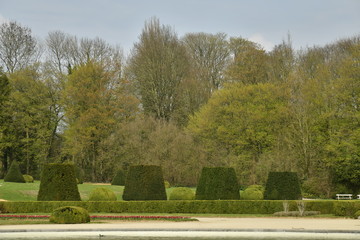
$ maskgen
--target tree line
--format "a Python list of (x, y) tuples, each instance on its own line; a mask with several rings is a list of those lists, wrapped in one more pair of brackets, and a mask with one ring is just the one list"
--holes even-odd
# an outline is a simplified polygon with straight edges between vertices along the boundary
[(196, 184), (203, 166), (225, 166), (234, 167), (242, 185), (263, 184), (269, 171), (298, 171), (305, 192), (317, 196), (329, 196), (336, 191), (358, 191), (360, 187), (360, 116), (359, 111), (360, 81), (360, 36), (337, 41), (322, 47), (309, 47), (296, 51), (292, 48), (290, 36), (267, 53), (260, 45), (240, 37), (230, 37), (225, 34), (189, 33), (180, 38), (172, 27), (163, 24), (155, 17), (146, 22), (138, 40), (134, 45), (129, 56), (125, 57), (120, 47), (111, 45), (99, 38), (92, 39), (81, 38), (58, 31), (50, 32), (44, 40), (35, 39), (30, 29), (15, 22), (3, 23), (0, 27), (0, 64), (2, 68), (0, 76), (0, 142), (1, 176), (6, 173), (12, 161), (18, 161), (24, 173), (38, 177), (44, 163), (73, 161), (87, 181), (110, 181), (118, 168), (124, 168), (136, 164), (158, 164), (165, 169), (165, 179), (174, 185), (191, 186)]

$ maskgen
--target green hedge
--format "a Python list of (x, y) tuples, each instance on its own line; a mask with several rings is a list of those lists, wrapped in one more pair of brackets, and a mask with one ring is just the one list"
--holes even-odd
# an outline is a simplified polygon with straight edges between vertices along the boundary
[(301, 190), (300, 185), (297, 174), (294, 172), (269, 172), (268, 178), (265, 189), (264, 195), (264, 199), (271, 200), (296, 200), (301, 199)]
[[(122, 213), (190, 213), (199, 214), (203, 213), (208, 214), (272, 214), (276, 212), (283, 211), (283, 201), (273, 200), (272, 201), (266, 200), (209, 200), (201, 201), (197, 200), (189, 201), (174, 201), (125, 201), (103, 202), (77, 201), (67, 202), (53, 201), (15, 202), (0, 202), (0, 211), (4, 213), (50, 213), (57, 208), (65, 206), (76, 206), (84, 208), (91, 212)], [(328, 200), (326, 201), (306, 201), (306, 211), (319, 211), (323, 214), (333, 214), (345, 216), (351, 216), (356, 212), (355, 209), (360, 209), (360, 201), (344, 201)], [(289, 201), (290, 207), (289, 211), (297, 211), (296, 201)]]
[(37, 200), (42, 201), (80, 201), (80, 195), (78, 189), (74, 165), (69, 163), (51, 163), (51, 164), (45, 164), (42, 172), (40, 186)]
[(126, 177), (125, 171), (124, 171), (121, 169), (119, 169), (116, 173), (116, 174), (113, 179), (111, 183), (111, 185), (116, 185), (123, 186), (125, 185), (125, 181)]
[(160, 166), (150, 165), (139, 165), (135, 166), (130, 167), (126, 177), (125, 186), (123, 196), (123, 200), (129, 201), (134, 200), (167, 200), (167, 198), (162, 170)]
[(200, 200), (239, 200), (240, 198), (239, 186), (234, 168), (218, 167), (203, 167), (202, 171), (198, 185), (196, 190), (195, 199)]

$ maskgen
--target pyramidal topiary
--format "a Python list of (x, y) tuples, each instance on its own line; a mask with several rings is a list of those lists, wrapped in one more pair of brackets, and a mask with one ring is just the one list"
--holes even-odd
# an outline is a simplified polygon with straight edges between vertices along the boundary
[(125, 172), (121, 169), (119, 169), (116, 173), (116, 174), (113, 179), (111, 183), (111, 185), (117, 185), (124, 186), (125, 184), (125, 177), (126, 179)]
[(240, 195), (239, 190), (240, 190), (238, 182), (234, 168), (222, 167), (204, 167), (202, 171), (198, 185), (196, 191), (195, 199), (200, 200), (236, 200), (240, 199)]
[(40, 187), (37, 200), (40, 201), (80, 201), (80, 195), (78, 189), (76, 176), (75, 169), (74, 165), (70, 163), (53, 163), (44, 165), (41, 177)]
[(4, 178), (4, 182), (12, 182), (25, 183), (25, 180), (20, 170), (19, 164), (15, 161), (13, 161), (5, 177)]
[(269, 200), (297, 200), (302, 198), (300, 185), (297, 173), (293, 172), (269, 172), (268, 178), (265, 189), (264, 195), (264, 199)]
[(152, 165), (139, 165), (137, 166), (131, 166), (127, 174), (123, 196), (123, 200), (167, 200), (167, 197), (165, 189), (164, 180), (161, 167)]

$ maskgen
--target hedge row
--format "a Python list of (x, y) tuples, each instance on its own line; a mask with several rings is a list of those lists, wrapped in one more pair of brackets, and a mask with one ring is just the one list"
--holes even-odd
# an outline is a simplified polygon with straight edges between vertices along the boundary
[[(0, 202), (0, 212), (7, 213), (47, 213), (51, 212), (55, 209), (64, 206), (77, 206), (85, 208), (90, 212), (125, 213), (194, 213), (198, 214), (202, 213), (213, 214), (272, 214), (276, 212), (283, 211), (283, 201), (276, 200), (272, 201), (260, 200), (248, 201), (250, 200), (209, 200), (203, 201), (195, 200), (193, 201), (124, 201), (108, 202), (74, 201), (68, 202), (54, 201), (14, 202)], [(323, 214), (334, 214), (340, 216), (352, 216), (356, 211), (360, 209), (360, 201), (338, 201), (334, 200), (322, 201), (317, 201), (306, 201), (306, 211), (319, 211)], [(297, 206), (296, 201), (288, 201), (290, 206), (290, 211), (297, 211)]]

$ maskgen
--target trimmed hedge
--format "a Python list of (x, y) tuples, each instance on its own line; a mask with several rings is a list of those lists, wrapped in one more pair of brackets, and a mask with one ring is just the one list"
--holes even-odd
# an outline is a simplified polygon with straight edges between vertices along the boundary
[(71, 224), (82, 223), (86, 223), (90, 222), (90, 216), (87, 210), (83, 208), (74, 206), (66, 206), (55, 209), (50, 216), (50, 222), (54, 223), (63, 224)]
[(78, 189), (77, 182), (74, 165), (69, 163), (53, 163), (45, 165), (42, 172), (40, 186), (38, 195), (37, 200), (40, 201), (81, 201), (80, 196)]
[(25, 180), (20, 170), (19, 165), (17, 162), (18, 161), (13, 161), (11, 164), (9, 169), (5, 177), (4, 178), (4, 182), (10, 182), (25, 183)]
[(202, 171), (198, 185), (196, 191), (195, 199), (200, 200), (240, 200), (240, 189), (234, 168), (216, 167), (203, 167)]
[(130, 200), (167, 200), (167, 197), (164, 182), (162, 171), (160, 166), (148, 165), (139, 165), (137, 166), (131, 166), (127, 174), (123, 196), (123, 200), (129, 201)]
[(92, 190), (89, 197), (89, 201), (116, 201), (117, 199), (116, 195), (115, 194), (112, 190), (105, 188), (96, 188)]
[(125, 184), (126, 175), (124, 171), (120, 169), (121, 170), (118, 170), (111, 183), (111, 185), (115, 185), (124, 186)]
[[(190, 201), (178, 201), (175, 200), (171, 201), (117, 201), (107, 202), (75, 201), (69, 202), (53, 201), (13, 202), (0, 202), (0, 211), (4, 213), (50, 213), (57, 208), (64, 206), (76, 206), (84, 208), (91, 212), (120, 213), (168, 213), (221, 214), (272, 214), (283, 210), (283, 201), (275, 200), (271, 201), (267, 200), (252, 201), (242, 200), (214, 200), (200, 201), (196, 200)], [(319, 211), (323, 214), (351, 214), (352, 217), (360, 205), (360, 201), (355, 201), (350, 205), (345, 201), (328, 200), (324, 201), (309, 201), (306, 201), (306, 211)], [(290, 206), (289, 211), (297, 211), (297, 201), (289, 201)]]
[(302, 198), (300, 185), (297, 174), (294, 172), (269, 172), (268, 178), (265, 189), (264, 195), (264, 199), (269, 200), (297, 200)]

